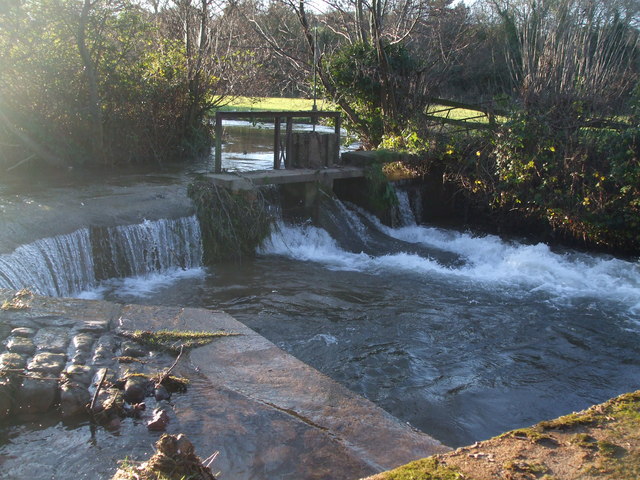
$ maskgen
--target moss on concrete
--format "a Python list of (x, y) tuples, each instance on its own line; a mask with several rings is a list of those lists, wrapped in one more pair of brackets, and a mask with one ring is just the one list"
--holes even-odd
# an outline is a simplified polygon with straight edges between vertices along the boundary
[(157, 331), (138, 330), (130, 332), (123, 332), (122, 335), (150, 348), (156, 350), (162, 350), (177, 353), (182, 349), (196, 348), (207, 344), (211, 342), (216, 338), (231, 336), (238, 334), (228, 332), (218, 331), (214, 332), (196, 331), (161, 330)]
[(0, 306), (0, 310), (4, 311), (27, 310), (30, 306), (30, 301), (33, 297), (33, 293), (27, 289), (22, 289), (15, 293), (11, 299), (3, 301)]
[(188, 194), (195, 206), (202, 234), (204, 254), (204, 260), (206, 264), (213, 264), (217, 262), (233, 260), (238, 261), (253, 257), (257, 248), (270, 233), (271, 220), (266, 203), (258, 189), (235, 192), (217, 186), (211, 181), (201, 176), (188, 186)]

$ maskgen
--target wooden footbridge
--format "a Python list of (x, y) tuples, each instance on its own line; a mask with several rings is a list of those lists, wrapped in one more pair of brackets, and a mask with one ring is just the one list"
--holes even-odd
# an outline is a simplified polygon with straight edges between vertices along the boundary
[[(341, 119), (339, 111), (267, 111), (217, 112), (215, 116), (215, 133), (216, 139), (214, 173), (207, 176), (216, 184), (234, 191), (247, 190), (266, 185), (305, 184), (315, 184), (331, 188), (334, 181), (340, 179), (359, 178), (364, 176), (364, 167), (374, 159), (373, 155), (367, 152), (350, 152), (341, 156), (339, 150)], [(237, 173), (222, 172), (222, 144), (224, 120), (251, 119), (273, 120), (274, 127), (273, 150), (273, 170), (268, 170)], [(425, 119), (435, 128), (452, 128), (469, 132), (477, 129), (496, 128), (496, 116), (506, 114), (490, 105), (472, 105), (441, 99), (432, 99), (431, 103), (438, 106), (425, 112)], [(293, 131), (294, 119), (310, 119), (315, 126), (320, 119), (332, 119), (334, 123), (334, 133), (307, 132), (297, 133)], [(456, 110), (469, 113), (465, 116), (454, 118), (452, 114)]]
[[(215, 125), (216, 141), (214, 173), (207, 176), (213, 183), (233, 191), (248, 190), (267, 185), (308, 184), (313, 190), (317, 186), (332, 188), (334, 180), (342, 179), (359, 178), (364, 176), (364, 164), (344, 164), (339, 152), (339, 145), (341, 122), (340, 112), (301, 111), (264, 111), (262, 112), (217, 112)], [(273, 120), (274, 128), (273, 169), (243, 172), (223, 172), (221, 159), (222, 149), (223, 121), (231, 119), (258, 119)], [(334, 133), (303, 132), (297, 133), (293, 132), (293, 121), (295, 119), (311, 119), (314, 125), (322, 118), (334, 119)], [(285, 125), (284, 136), (281, 127)]]

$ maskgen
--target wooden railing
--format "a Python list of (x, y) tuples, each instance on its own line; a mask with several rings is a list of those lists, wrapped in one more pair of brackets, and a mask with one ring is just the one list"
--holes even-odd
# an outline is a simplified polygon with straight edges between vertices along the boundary
[[(288, 111), (226, 112), (218, 111), (215, 116), (215, 158), (214, 173), (222, 173), (222, 146), (223, 120), (238, 119), (265, 119), (274, 121), (274, 169), (280, 169), (281, 164), (290, 165), (289, 158), (291, 150), (291, 143), (293, 124), (293, 119), (298, 118), (310, 118), (315, 125), (320, 118), (334, 118), (335, 124), (335, 132), (339, 138), (341, 125), (341, 119), (340, 112), (328, 111)], [(286, 125), (284, 149), (280, 143), (282, 139), (281, 130), (281, 126), (283, 119)]]

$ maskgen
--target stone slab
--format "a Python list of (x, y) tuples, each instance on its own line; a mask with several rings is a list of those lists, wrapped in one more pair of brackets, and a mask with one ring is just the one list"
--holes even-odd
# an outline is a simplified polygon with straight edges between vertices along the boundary
[(65, 353), (69, 342), (68, 329), (57, 327), (46, 327), (40, 329), (35, 335), (33, 339), (36, 346), (37, 351), (46, 351), (54, 353)]
[(66, 360), (66, 355), (64, 354), (47, 352), (43, 352), (35, 355), (29, 363), (27, 367), (30, 372), (36, 372), (45, 375), (50, 375), (55, 376), (59, 374), (65, 366)]
[[(190, 354), (190, 360), (215, 388), (233, 392), (254, 405), (257, 412), (266, 410), (279, 415), (279, 419), (261, 433), (268, 436), (272, 445), (291, 445), (291, 440), (285, 437), (297, 430), (298, 442), (302, 442), (304, 437), (319, 435), (323, 438), (323, 468), (333, 463), (335, 469), (347, 468), (347, 464), (359, 471), (360, 476), (392, 468), (413, 460), (450, 450), (435, 439), (411, 428), (369, 401), (355, 394), (323, 374), (291, 356), (266, 339), (225, 313), (218, 311), (140, 306), (125, 306), (118, 326), (127, 329), (174, 329), (215, 331), (220, 330), (241, 335), (220, 338), (206, 346), (195, 349)], [(298, 457), (295, 461), (305, 464), (308, 471), (307, 475), (295, 478), (315, 478), (310, 472), (322, 466), (313, 464), (319, 448), (317, 444), (314, 453), (306, 449), (290, 452)], [(259, 455), (265, 452), (255, 452), (246, 469), (257, 468)], [(233, 411), (233, 405), (224, 405), (228, 411)]]
[[(116, 304), (105, 302), (49, 298), (34, 296), (27, 311), (15, 312), (12, 324), (29, 318), (41, 320), (48, 315), (73, 320), (76, 326), (69, 328), (70, 356), (87, 350), (91, 338), (78, 342), (83, 325), (90, 323), (109, 330), (99, 335), (92, 328), (90, 337), (97, 339), (97, 349), (102, 348), (106, 356), (114, 355), (113, 328), (152, 330), (168, 329), (222, 331), (240, 335), (218, 338), (208, 345), (187, 352), (173, 372), (190, 379), (188, 394), (172, 397), (170, 433), (186, 432), (199, 450), (206, 452), (221, 451), (213, 467), (227, 478), (242, 480), (257, 478), (295, 478), (301, 480), (353, 480), (404, 464), (409, 461), (450, 450), (433, 438), (411, 428), (383, 410), (285, 352), (224, 312), (199, 309)], [(34, 372), (18, 384), (16, 413), (39, 414), (53, 407), (57, 395), (64, 400), (64, 415), (72, 415), (80, 411), (87, 398), (81, 391), (94, 369), (69, 365), (63, 378), (69, 379), (61, 391), (58, 381), (37, 377)], [(2, 466), (12, 472), (8, 478), (24, 478), (14, 474), (24, 462), (18, 456)], [(44, 365), (58, 358), (54, 353), (46, 357), (41, 352), (30, 366)], [(85, 462), (86, 451), (78, 448), (75, 454)], [(64, 355), (60, 354), (54, 370), (60, 368)], [(29, 446), (24, 455), (36, 454)], [(134, 436), (123, 441), (139, 442)], [(135, 422), (127, 428), (137, 429)], [(46, 475), (56, 477), (51, 470)]]
[(322, 184), (331, 184), (332, 181), (337, 179), (356, 178), (364, 176), (364, 169), (359, 166), (338, 167), (317, 169), (287, 169), (243, 172), (242, 174), (232, 173), (211, 174), (206, 176), (216, 185), (227, 188), (233, 191), (244, 190), (250, 190), (259, 186), (270, 185), (278, 185), (296, 183), (313, 183), (318, 182)]

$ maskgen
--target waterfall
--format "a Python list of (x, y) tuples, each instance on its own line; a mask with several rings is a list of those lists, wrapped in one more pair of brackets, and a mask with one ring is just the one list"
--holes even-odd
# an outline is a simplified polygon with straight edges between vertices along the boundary
[(4, 288), (15, 289), (29, 288), (38, 293), (53, 296), (67, 296), (84, 288), (95, 285), (96, 281), (89, 229), (83, 228), (72, 233), (38, 240), (32, 243), (20, 246), (11, 253), (0, 256), (0, 287)]
[(403, 227), (406, 226), (411, 226), (416, 224), (416, 218), (413, 211), (410, 200), (408, 191), (396, 188), (396, 196), (398, 200), (397, 211), (397, 217), (399, 222), (399, 226)]
[(11, 253), (0, 256), (0, 288), (18, 289), (28, 288), (40, 294), (52, 296), (71, 296), (83, 290), (95, 287), (99, 281), (111, 278), (146, 275), (156, 272), (162, 272), (172, 268), (188, 269), (200, 266), (202, 262), (202, 249), (199, 225), (195, 216), (172, 220), (166, 219), (152, 221), (146, 220), (139, 224), (110, 227), (96, 227), (80, 229), (70, 234), (41, 239), (19, 247)]

